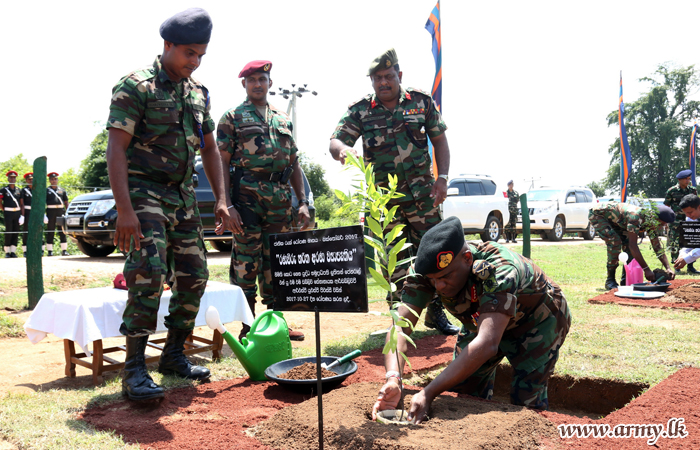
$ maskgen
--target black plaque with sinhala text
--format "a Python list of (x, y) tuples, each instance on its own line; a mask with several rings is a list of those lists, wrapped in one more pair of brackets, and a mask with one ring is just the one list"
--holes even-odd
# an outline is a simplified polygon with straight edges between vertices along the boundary
[(680, 248), (700, 248), (700, 222), (691, 221), (681, 222), (680, 235)]
[(316, 309), (321, 312), (368, 312), (368, 307), (363, 229), (360, 225), (347, 227), (342, 227), (291, 233), (275, 234), (270, 236), (271, 267), (275, 296), (274, 309), (278, 311), (312, 311)]

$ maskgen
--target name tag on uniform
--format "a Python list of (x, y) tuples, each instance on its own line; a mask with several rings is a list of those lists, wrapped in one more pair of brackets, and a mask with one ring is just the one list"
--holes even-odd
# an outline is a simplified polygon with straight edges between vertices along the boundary
[(176, 105), (174, 101), (168, 100), (160, 100), (158, 101), (151, 101), (147, 102), (147, 107), (150, 108), (174, 108)]

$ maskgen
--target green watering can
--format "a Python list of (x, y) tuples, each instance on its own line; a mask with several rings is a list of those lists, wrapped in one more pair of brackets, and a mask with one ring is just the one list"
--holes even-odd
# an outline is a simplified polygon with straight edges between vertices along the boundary
[(267, 379), (264, 372), (269, 366), (278, 362), (292, 358), (292, 347), (286, 322), (281, 312), (269, 310), (264, 312), (257, 317), (251, 325), (251, 331), (240, 342), (228, 332), (221, 322), (218, 311), (213, 305), (206, 310), (205, 318), (208, 326), (213, 329), (218, 329), (247, 372), (251, 380), (258, 381), (266, 381)]

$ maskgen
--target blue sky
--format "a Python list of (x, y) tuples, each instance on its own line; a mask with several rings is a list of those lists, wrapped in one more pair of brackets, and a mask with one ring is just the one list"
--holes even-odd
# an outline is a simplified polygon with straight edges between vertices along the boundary
[[(328, 153), (328, 139), (348, 104), (372, 91), (366, 71), (371, 59), (389, 47), (396, 47), (403, 73), (403, 85), (430, 90), (434, 73), (430, 36), (424, 26), (435, 0), (357, 0), (353, 2), (272, 0), (255, 2), (173, 1), (168, 2), (144, 1), (120, 11), (114, 2), (15, 2), (4, 6), (6, 21), (0, 31), (12, 69), (3, 73), (4, 103), (0, 125), (7, 141), (20, 143), (0, 149), (0, 161), (20, 152), (30, 159), (46, 154), (50, 172), (78, 168), (99, 128), (94, 122), (106, 120), (112, 85), (128, 72), (151, 63), (163, 46), (157, 29), (168, 16), (194, 5), (206, 8), (215, 24), (207, 56), (195, 76), (211, 90), (213, 120), (241, 102), (245, 95), (236, 74), (251, 59), (271, 59), (274, 88), (306, 83), (319, 94), (298, 99), (298, 148), (325, 168), (328, 181), (335, 188), (348, 189), (350, 177)], [(648, 86), (637, 81), (666, 60), (686, 66), (698, 62), (697, 30), (688, 19), (695, 16), (696, 1), (485, 2), (443, 0), (443, 109), (452, 156), (451, 173), (488, 173), (501, 182), (512, 178), (522, 193), (533, 177), (536, 185), (584, 184), (602, 179), (609, 164), (608, 148), (618, 131), (607, 127), (606, 115), (617, 108), (619, 73), (623, 71), (626, 103), (635, 100)], [(275, 95), (270, 102), (286, 110), (287, 101)]]

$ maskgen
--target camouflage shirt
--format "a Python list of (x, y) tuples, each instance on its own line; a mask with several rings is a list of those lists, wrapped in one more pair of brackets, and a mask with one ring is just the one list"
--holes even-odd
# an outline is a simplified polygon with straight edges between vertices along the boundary
[(266, 119), (261, 117), (252, 102), (247, 99), (242, 104), (225, 112), (219, 122), (217, 130), (217, 143), (220, 151), (227, 151), (232, 155), (230, 164), (255, 172), (266, 173), (281, 172), (294, 161), (297, 151), (292, 132), (292, 122), (285, 113), (268, 104)]
[(162, 67), (159, 56), (151, 66), (131, 73), (122, 78), (113, 89), (107, 128), (119, 128), (133, 136), (127, 151), (129, 188), (131, 192), (142, 192), (175, 207), (183, 197), (186, 208), (195, 205), (195, 195), (192, 182), (195, 152), (203, 146), (203, 136), (214, 131), (215, 125), (210, 116), (209, 90), (192, 78), (173, 82)]
[[(466, 243), (473, 255), (475, 269), (469, 275), (464, 289), (454, 298), (441, 297), (441, 301), (447, 310), (463, 323), (465, 329), (476, 333), (479, 314), (498, 312), (510, 316), (510, 321), (503, 335), (499, 348), (509, 355), (530, 353), (531, 359), (525, 358), (532, 367), (538, 367), (547, 361), (549, 345), (554, 345), (560, 333), (567, 334), (570, 321), (570, 313), (560, 289), (533, 261), (494, 242)], [(403, 297), (404, 302), (425, 308), (427, 301), (419, 302), (415, 299)], [(480, 264), (483, 270), (475, 270)]]
[(685, 189), (681, 189), (678, 184), (668, 189), (666, 195), (664, 202), (664, 205), (669, 206), (676, 213), (675, 223), (679, 223), (684, 221), (686, 217), (679, 205), (681, 200), (685, 195), (692, 194), (697, 195), (697, 188), (689, 184)]
[(658, 238), (657, 228), (656, 230), (657, 220), (650, 220), (650, 217), (656, 215), (653, 211), (626, 203), (616, 202), (609, 202), (592, 209), (591, 212), (596, 215), (600, 216), (616, 227), (627, 232), (632, 232), (638, 235), (642, 232), (648, 233), (653, 249), (657, 255), (663, 254), (664, 251)]
[(513, 191), (508, 190), (506, 191), (508, 198), (508, 206), (509, 210), (513, 209), (517, 209), (517, 208), (519, 201), (519, 195), (517, 191), (513, 190)]
[(338, 139), (351, 148), (361, 136), (363, 140), (363, 156), (366, 163), (374, 163), (377, 185), (388, 187), (388, 173), (398, 175), (399, 185), (398, 190), (407, 195), (411, 193), (414, 199), (429, 195), (434, 181), (431, 171), (431, 160), (428, 150), (428, 138), (436, 137), (444, 133), (447, 127), (429, 94), (409, 87), (407, 90), (401, 89), (399, 101), (395, 109), (391, 111), (384, 107), (374, 94), (369, 95), (357, 102), (351, 104), (330, 139)]

